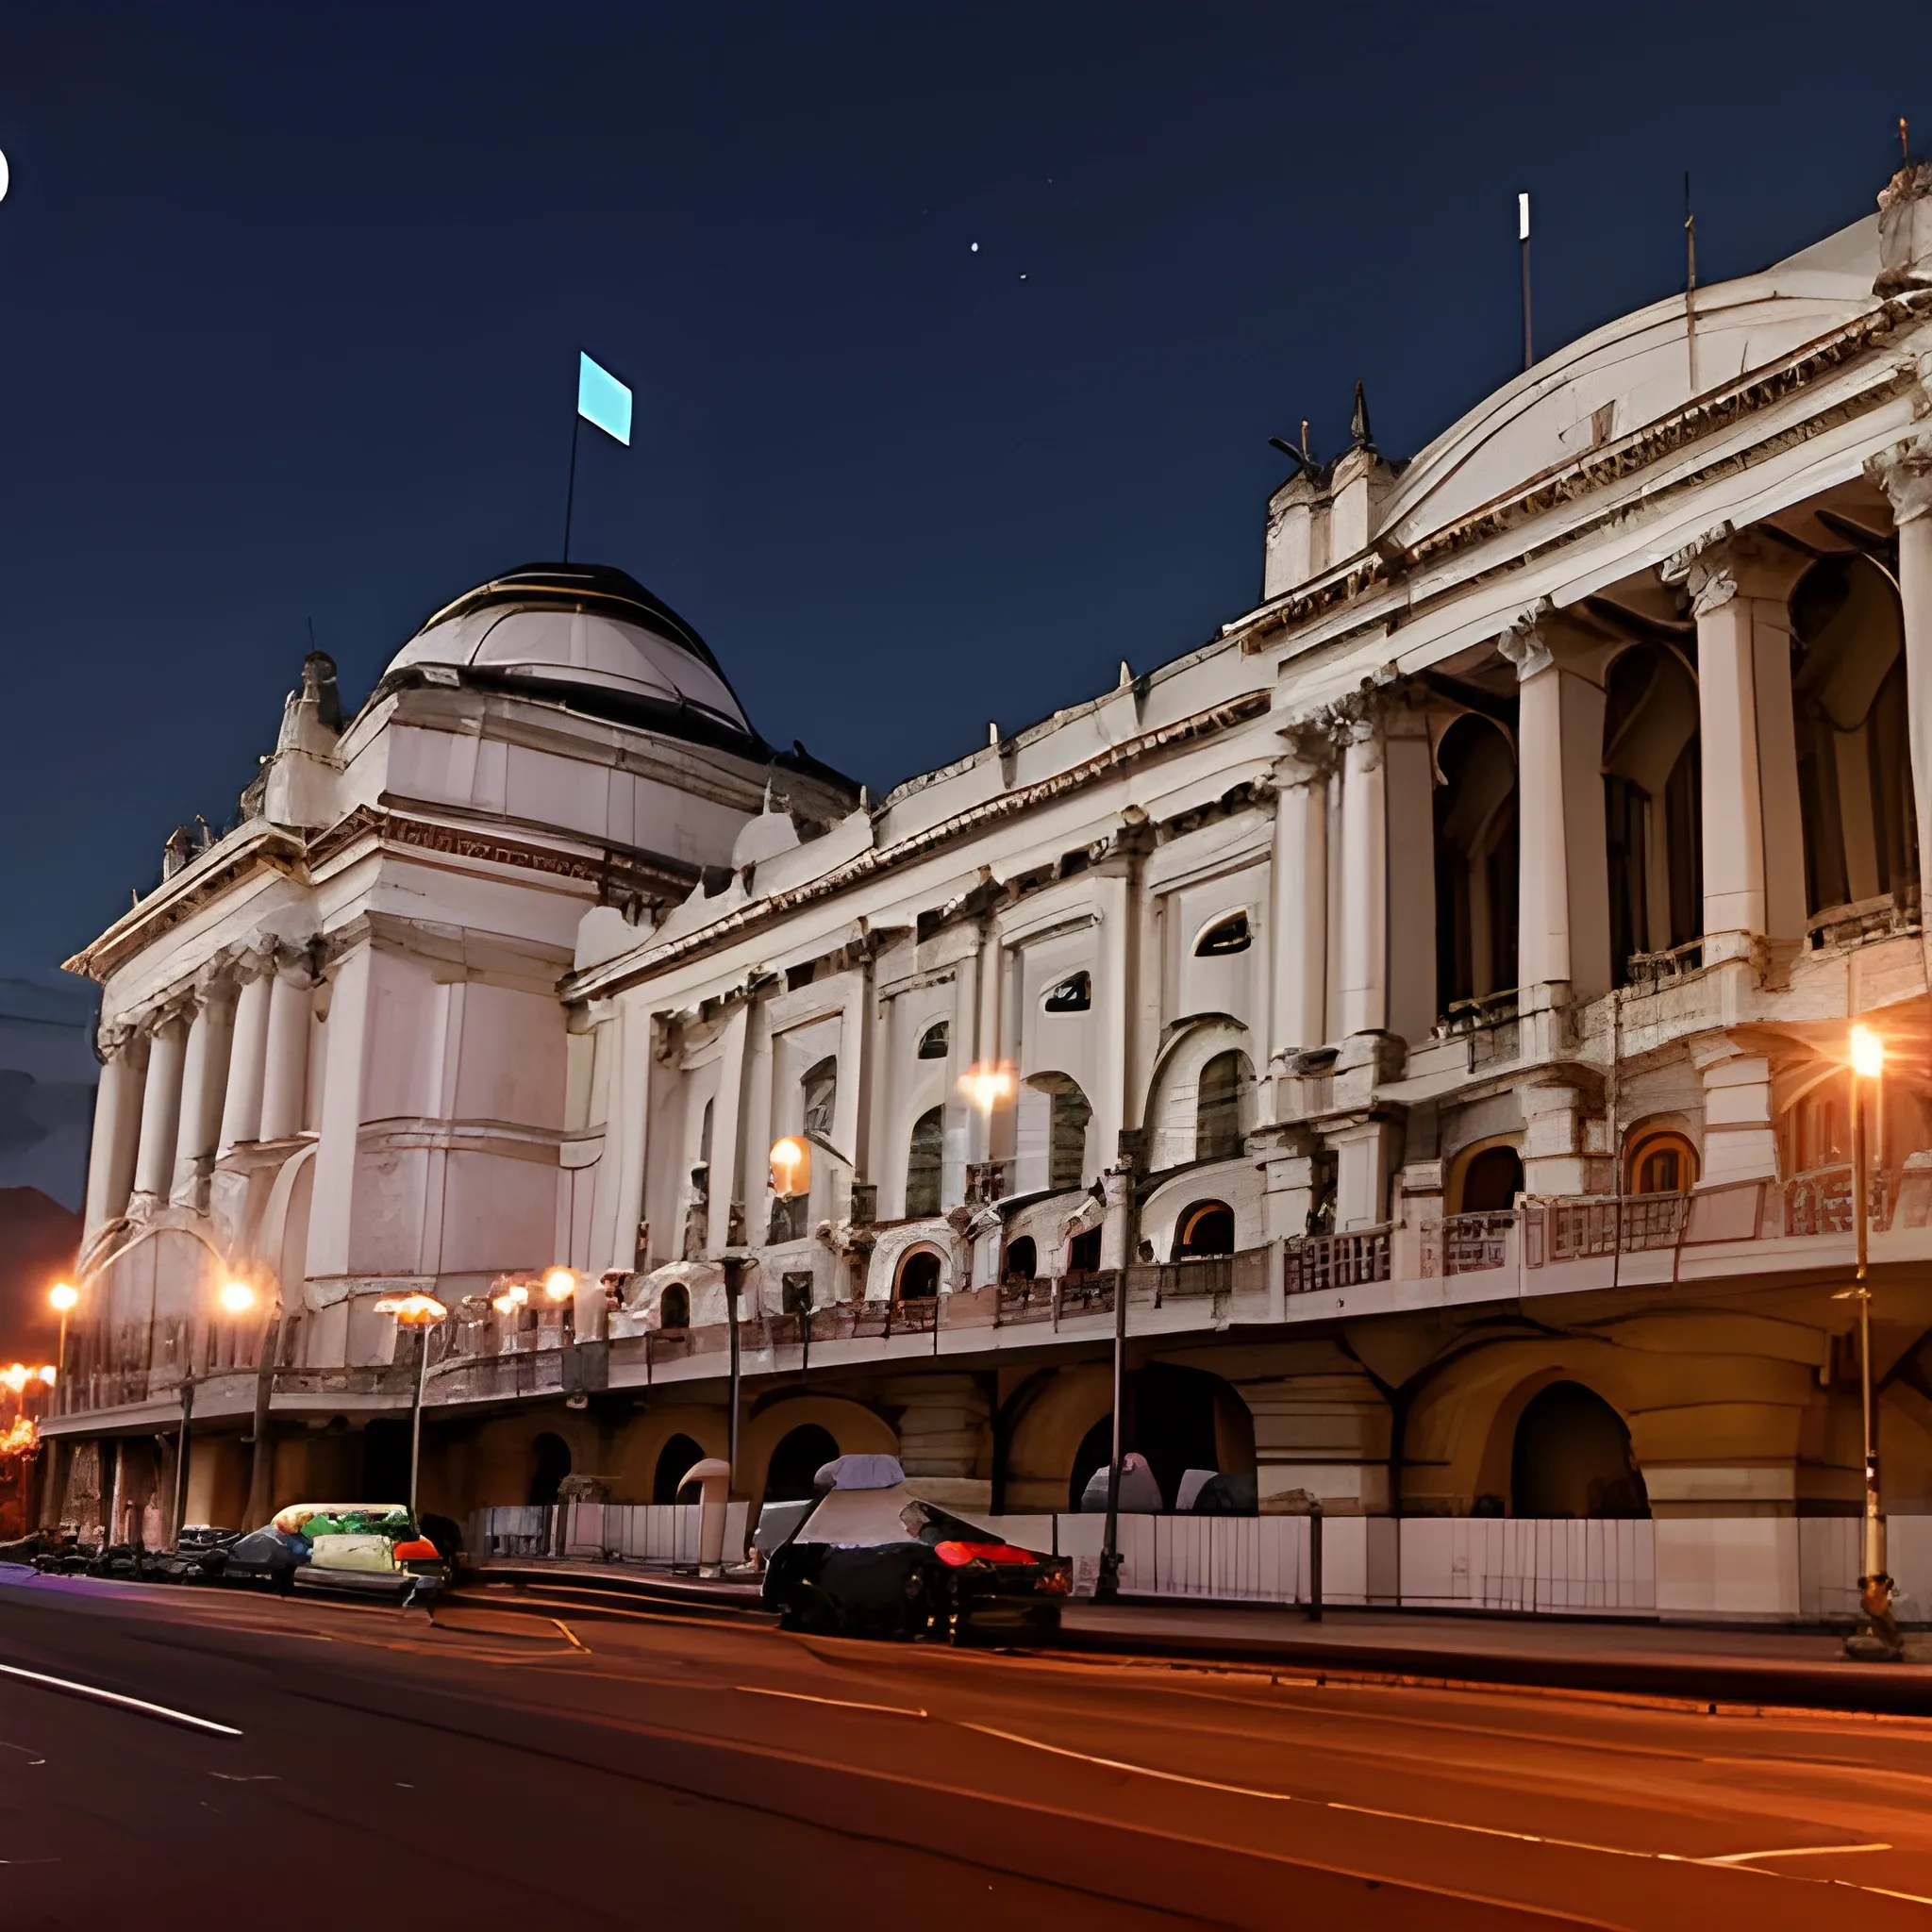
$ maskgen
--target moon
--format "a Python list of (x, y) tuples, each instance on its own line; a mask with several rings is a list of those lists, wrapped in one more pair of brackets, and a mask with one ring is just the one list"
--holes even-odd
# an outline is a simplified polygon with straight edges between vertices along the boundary
[(9, 171), (8, 161), (4, 152), (0, 152), (0, 201), (5, 199), (9, 184)]

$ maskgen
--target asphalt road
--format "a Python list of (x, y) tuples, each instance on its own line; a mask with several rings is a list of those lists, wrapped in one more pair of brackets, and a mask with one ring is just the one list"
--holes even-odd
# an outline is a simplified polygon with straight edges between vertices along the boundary
[(841, 1642), (644, 1614), (577, 1621), (472, 1601), (434, 1614), (21, 1576), (0, 1572), (0, 1922), (8, 1927), (142, 1925), (893, 1927), (1206, 1924), (1302, 1926), (1932, 1927), (1932, 1724), (1320, 1680), (1312, 1675)]

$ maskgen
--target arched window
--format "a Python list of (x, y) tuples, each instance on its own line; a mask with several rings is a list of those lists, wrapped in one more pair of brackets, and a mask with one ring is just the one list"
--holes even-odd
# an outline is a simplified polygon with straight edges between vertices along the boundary
[(1520, 1155), (1512, 1146), (1492, 1146), (1474, 1154), (1462, 1169), (1457, 1211), (1462, 1213), (1509, 1211), (1523, 1185), (1523, 1172)]
[(1173, 1253), (1175, 1259), (1233, 1254), (1235, 1242), (1235, 1224), (1232, 1210), (1224, 1202), (1206, 1201), (1190, 1206), (1177, 1220)]
[(1101, 1230), (1096, 1227), (1083, 1232), (1070, 1240), (1068, 1246), (1068, 1274), (1074, 1275), (1095, 1272), (1101, 1267)]
[(813, 1480), (819, 1469), (841, 1455), (840, 1444), (825, 1427), (808, 1423), (791, 1429), (776, 1444), (769, 1460), (764, 1494), (765, 1502), (807, 1501), (815, 1493)]
[(561, 1480), (572, 1473), (572, 1456), (568, 1445), (561, 1437), (550, 1432), (544, 1432), (536, 1437), (533, 1443), (534, 1466), (527, 1491), (527, 1502), (534, 1506), (548, 1506), (558, 1503)]
[(1036, 1243), (1032, 1238), (1023, 1236), (1009, 1242), (1007, 1247), (1002, 1271), (1003, 1279), (1029, 1281), (1037, 1276), (1038, 1267)]
[(1436, 891), (1437, 991), (1439, 1010), (1512, 988), (1517, 984), (1516, 926), (1518, 854), (1516, 763), (1509, 742), (1501, 728), (1487, 718), (1467, 714), (1451, 724), (1438, 747), (1437, 763), (1444, 781), (1434, 791)]
[(896, 1286), (897, 1297), (902, 1301), (934, 1298), (939, 1292), (941, 1278), (941, 1257), (929, 1249), (918, 1248), (904, 1257), (899, 1268)]
[(1631, 956), (1662, 952), (1690, 942), (1703, 929), (1698, 687), (1694, 675), (1675, 650), (1646, 642), (1621, 652), (1605, 679), (1604, 766), (1612, 975), (1617, 984), (1627, 983)]
[(687, 1435), (680, 1433), (671, 1437), (660, 1451), (654, 1473), (652, 1501), (658, 1504), (675, 1504), (687, 1474), (705, 1456), (701, 1446)]
[(1218, 1159), (1237, 1158), (1243, 1148), (1240, 1100), (1248, 1076), (1247, 1058), (1237, 1050), (1215, 1055), (1203, 1066), (1199, 1078), (1196, 1124), (1196, 1158)]
[(949, 1022), (941, 1019), (927, 1026), (920, 1036), (915, 1056), (921, 1060), (944, 1059), (949, 1052)]
[(658, 1305), (660, 1329), (678, 1330), (688, 1328), (690, 1324), (690, 1295), (688, 1287), (680, 1283), (674, 1282), (666, 1285), (660, 1293)]
[(1042, 999), (1042, 1010), (1048, 1014), (1069, 1014), (1090, 1010), (1091, 1003), (1091, 977), (1087, 971), (1082, 970), (1064, 978), (1049, 988)]
[(932, 1217), (941, 1213), (941, 1187), (943, 1131), (942, 1108), (933, 1108), (920, 1117), (912, 1129), (908, 1155), (905, 1210), (908, 1218)]
[(1666, 1195), (1689, 1192), (1696, 1182), (1698, 1171), (1696, 1150), (1687, 1137), (1676, 1131), (1655, 1130), (1632, 1135), (1626, 1156), (1626, 1191), (1633, 1195)]
[(1209, 958), (1236, 954), (1246, 951), (1251, 946), (1252, 939), (1247, 909), (1243, 908), (1211, 922), (1197, 938), (1193, 950), (1196, 957)]
[(1087, 1132), (1091, 1117), (1091, 1108), (1083, 1092), (1071, 1083), (1051, 1094), (1048, 1187), (1061, 1191), (1079, 1188), (1084, 1180)]

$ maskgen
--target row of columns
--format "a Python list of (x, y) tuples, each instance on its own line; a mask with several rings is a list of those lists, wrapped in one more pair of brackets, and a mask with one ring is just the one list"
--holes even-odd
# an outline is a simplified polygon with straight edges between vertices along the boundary
[(304, 1129), (314, 979), (307, 950), (272, 945), (209, 973), (192, 991), (168, 1003), (140, 1023), (102, 1035), (103, 1064), (92, 1139), (86, 1208), (86, 1237), (127, 1211), (131, 1203), (201, 1205), (200, 1187), (214, 1158), (239, 1143), (291, 1139)]

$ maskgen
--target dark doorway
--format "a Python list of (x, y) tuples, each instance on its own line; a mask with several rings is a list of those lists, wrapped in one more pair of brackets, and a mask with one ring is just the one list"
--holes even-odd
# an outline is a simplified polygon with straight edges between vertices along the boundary
[(688, 1286), (673, 1282), (662, 1290), (659, 1298), (659, 1327), (663, 1330), (682, 1330), (690, 1326), (690, 1297)]
[[(1252, 1474), (1256, 1467), (1252, 1416), (1238, 1391), (1216, 1375), (1177, 1365), (1155, 1362), (1127, 1374), (1122, 1450), (1141, 1453), (1158, 1485), (1166, 1507), (1172, 1509), (1186, 1470), (1216, 1470), (1233, 1474)], [(1091, 1426), (1076, 1452), (1070, 1480), (1070, 1507), (1077, 1508), (1092, 1471), (1107, 1465), (1111, 1454), (1112, 1418), (1108, 1414)]]
[(408, 1494), (410, 1454), (410, 1425), (402, 1420), (375, 1419), (367, 1424), (363, 1434), (362, 1493), (367, 1502), (387, 1504), (406, 1502)]
[(652, 1499), (655, 1504), (675, 1504), (689, 1471), (705, 1457), (700, 1445), (689, 1436), (679, 1433), (671, 1437), (660, 1451), (654, 1474)]
[(1195, 1158), (1203, 1160), (1234, 1158), (1241, 1154), (1243, 1141), (1241, 1120), (1242, 1089), (1248, 1084), (1250, 1069), (1246, 1057), (1236, 1050), (1215, 1056), (1204, 1065), (1198, 1077)]
[(537, 1436), (532, 1445), (535, 1462), (526, 1499), (530, 1505), (553, 1505), (558, 1502), (561, 1480), (572, 1471), (572, 1457), (568, 1444), (558, 1436), (548, 1431)]
[(1530, 1518), (1641, 1518), (1650, 1515), (1646, 1487), (1632, 1457), (1629, 1437), (1623, 1420), (1609, 1405), (1582, 1384), (1563, 1380), (1542, 1390), (1528, 1403), (1516, 1427), (1511, 1474), (1511, 1514)]
[(1515, 1197), (1524, 1185), (1520, 1155), (1511, 1147), (1491, 1147), (1474, 1156), (1463, 1171), (1458, 1212), (1506, 1212), (1514, 1207)]
[(898, 1279), (898, 1296), (901, 1301), (934, 1298), (940, 1292), (941, 1262), (939, 1256), (929, 1250), (921, 1249), (909, 1254), (901, 1264)]
[(813, 1478), (819, 1469), (841, 1455), (840, 1446), (830, 1431), (818, 1424), (803, 1424), (788, 1432), (774, 1447), (769, 1462), (764, 1496), (766, 1502), (809, 1500), (813, 1494)]
[(1070, 1274), (1079, 1274), (1098, 1271), (1101, 1259), (1101, 1230), (1095, 1227), (1071, 1239), (1068, 1250), (1068, 1271)]
[(1036, 1243), (1031, 1237), (1020, 1237), (1008, 1244), (1003, 1268), (1003, 1278), (1009, 1280), (1033, 1280), (1038, 1271)]

